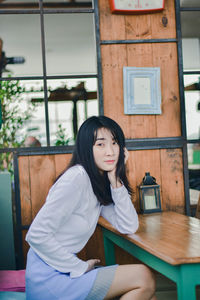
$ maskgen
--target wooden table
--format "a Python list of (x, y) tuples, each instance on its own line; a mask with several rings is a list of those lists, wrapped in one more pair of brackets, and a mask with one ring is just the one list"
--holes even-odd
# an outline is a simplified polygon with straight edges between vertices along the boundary
[(114, 245), (117, 245), (147, 265), (161, 273), (173, 281), (177, 284), (178, 300), (196, 300), (196, 285), (200, 285), (200, 220), (173, 212), (164, 212), (150, 215), (140, 215), (139, 218), (140, 225), (137, 233), (130, 235), (121, 235), (111, 224), (101, 217), (99, 220), (99, 224), (102, 228), (104, 240), (104, 247), (106, 263), (107, 265), (116, 264), (115, 258)]

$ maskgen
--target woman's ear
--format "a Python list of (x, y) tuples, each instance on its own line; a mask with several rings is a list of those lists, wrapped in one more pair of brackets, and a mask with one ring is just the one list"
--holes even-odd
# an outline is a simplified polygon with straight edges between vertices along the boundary
[(125, 165), (128, 159), (129, 155), (128, 149), (127, 151), (126, 147), (124, 147), (124, 161)]

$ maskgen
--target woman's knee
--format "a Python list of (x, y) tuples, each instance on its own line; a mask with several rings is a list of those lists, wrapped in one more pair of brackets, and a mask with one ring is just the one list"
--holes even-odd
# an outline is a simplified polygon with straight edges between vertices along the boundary
[(140, 271), (141, 284), (141, 288), (147, 290), (150, 294), (152, 291), (152, 296), (155, 293), (156, 285), (155, 277), (153, 273), (147, 266), (143, 265), (139, 265)]
[(105, 299), (110, 299), (117, 296), (122, 295), (124, 295), (129, 292), (133, 291), (133, 292), (141, 294), (144, 299), (149, 299), (154, 295), (155, 291), (155, 280), (153, 274), (150, 270), (149, 268), (144, 265), (140, 264), (134, 264), (132, 265), (122, 265), (117, 267), (114, 279)]

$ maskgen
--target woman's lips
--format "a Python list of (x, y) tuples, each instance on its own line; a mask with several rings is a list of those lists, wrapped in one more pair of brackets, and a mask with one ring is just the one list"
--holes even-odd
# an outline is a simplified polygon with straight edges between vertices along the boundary
[(109, 164), (112, 164), (116, 161), (114, 160), (106, 160), (108, 161), (104, 161)]

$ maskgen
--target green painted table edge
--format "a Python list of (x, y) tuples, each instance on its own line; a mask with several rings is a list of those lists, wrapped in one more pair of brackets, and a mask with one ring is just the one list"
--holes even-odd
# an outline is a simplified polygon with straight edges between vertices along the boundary
[(188, 264), (172, 265), (164, 261), (148, 252), (126, 239), (122, 236), (120, 236), (113, 232), (101, 226), (103, 234), (104, 244), (104, 249), (106, 265), (111, 265), (116, 264), (115, 256), (115, 252), (114, 245), (118, 246), (150, 267), (154, 269), (173, 281), (177, 284), (177, 288), (178, 300), (196, 300), (196, 286), (200, 284), (200, 263), (192, 263)]

